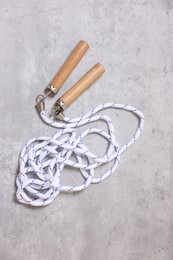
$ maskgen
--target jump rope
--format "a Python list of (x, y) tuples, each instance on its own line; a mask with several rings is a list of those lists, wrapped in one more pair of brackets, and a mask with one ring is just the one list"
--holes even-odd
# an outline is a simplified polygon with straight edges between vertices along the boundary
[[(69, 118), (64, 115), (64, 110), (69, 106), (104, 73), (105, 69), (101, 64), (97, 64), (92, 68), (72, 87), (62, 96), (55, 103), (49, 116), (45, 109), (45, 100), (48, 95), (55, 95), (60, 89), (68, 77), (87, 51), (90, 46), (84, 41), (80, 41), (73, 50), (53, 79), (46, 90), (46, 94), (37, 96), (36, 101), (41, 119), (47, 124), (55, 128), (61, 129), (52, 137), (42, 136), (33, 138), (24, 145), (19, 157), (19, 172), (16, 181), (17, 189), (16, 196), (18, 201), (25, 204), (29, 204), (33, 206), (44, 206), (50, 204), (62, 191), (67, 192), (77, 192), (86, 189), (91, 183), (99, 183), (103, 181), (108, 177), (114, 173), (120, 161), (120, 155), (125, 151), (137, 140), (140, 135), (144, 125), (144, 117), (143, 113), (134, 107), (122, 104), (112, 103), (106, 103), (93, 108), (91, 111), (76, 118)], [(108, 108), (114, 108), (129, 111), (138, 117), (138, 126), (132, 138), (121, 148), (116, 139), (115, 131), (112, 120), (106, 115), (102, 114), (102, 111)], [(108, 147), (102, 159), (88, 149), (84, 142), (85, 137), (91, 134), (97, 134), (108, 141)], [(62, 177), (63, 171), (66, 166), (76, 169), (83, 176), (83, 183), (76, 186), (71, 185), (67, 186), (62, 184)], [(91, 127), (79, 134), (77, 133), (76, 129), (81, 126), (98, 121), (102, 121), (106, 123), (108, 132), (98, 128)], [(104, 164), (111, 162), (112, 160), (113, 164), (108, 171), (103, 174), (100, 173), (99, 177), (95, 177), (95, 169), (100, 167)]]

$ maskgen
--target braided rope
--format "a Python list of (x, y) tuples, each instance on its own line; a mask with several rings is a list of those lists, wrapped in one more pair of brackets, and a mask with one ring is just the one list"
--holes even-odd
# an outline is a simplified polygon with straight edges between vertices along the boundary
[[(113, 103), (106, 103), (93, 109), (88, 113), (76, 118), (64, 118), (64, 122), (60, 121), (54, 121), (48, 117), (45, 111), (40, 112), (41, 118), (48, 124), (56, 128), (62, 129), (52, 137), (43, 136), (34, 138), (28, 141), (24, 146), (21, 152), (19, 160), (19, 173), (16, 180), (17, 188), (17, 192), (16, 194), (18, 201), (35, 206), (43, 206), (51, 203), (58, 195), (60, 191), (73, 192), (84, 190), (92, 183), (97, 183), (101, 182), (111, 175), (116, 169), (120, 160), (120, 155), (132, 145), (136, 141), (140, 134), (144, 125), (144, 115), (138, 110), (133, 107), (125, 105)], [(139, 119), (139, 123), (136, 132), (129, 142), (120, 148), (116, 140), (114, 127), (112, 121), (108, 116), (96, 113), (107, 108), (114, 108), (129, 111), (136, 115)], [(102, 158), (100, 158), (89, 150), (83, 143), (83, 138), (92, 133), (97, 133), (108, 141), (109, 144), (106, 152)], [(61, 182), (62, 171), (66, 165), (79, 170), (85, 181), (81, 184), (77, 186), (64, 186)], [(75, 130), (78, 127), (99, 120), (103, 120), (107, 125), (108, 129), (108, 133), (98, 128), (90, 128), (86, 130), (78, 136)], [(105, 173), (99, 177), (94, 177), (94, 170), (107, 162), (113, 161), (113, 166)], [(71, 160), (71, 155), (75, 155), (76, 161)], [(87, 160), (88, 164), (83, 162)]]

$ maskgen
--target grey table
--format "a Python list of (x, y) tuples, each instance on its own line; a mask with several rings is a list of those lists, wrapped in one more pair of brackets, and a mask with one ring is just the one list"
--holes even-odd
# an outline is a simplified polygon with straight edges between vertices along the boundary
[[(0, 259), (11, 260), (30, 259), (34, 260), (41, 259), (47, 260), (56, 259), (86, 260), (90, 259), (129, 260), (173, 260), (172, 242), (172, 212), (172, 171), (173, 145), (172, 132), (173, 90), (172, 86), (173, 74), (173, 4), (171, 0), (97, 0), (91, 1), (79, 0), (69, 1), (52, 0), (48, 1), (18, 0), (14, 1), (0, 0), (0, 58), (1, 98), (0, 102), (1, 120), (0, 130), (1, 134), (0, 144), (1, 148), (0, 164), (1, 172), (0, 205)], [(15, 180), (17, 173), (19, 152), (26, 140), (32, 137), (42, 135), (53, 135), (57, 130), (43, 124), (35, 110), (35, 98), (37, 94), (41, 93), (59, 68), (70, 51), (80, 39), (86, 40), (90, 45), (90, 50), (65, 84), (60, 94), (64, 93), (73, 84), (92, 66), (97, 62), (101, 62), (106, 68), (106, 72), (99, 81), (77, 100), (66, 113), (70, 116), (77, 116), (95, 106), (105, 102), (113, 101), (132, 105), (142, 110), (146, 118), (145, 128), (139, 140), (122, 156), (120, 165), (115, 174), (101, 184), (91, 186), (82, 193), (68, 195), (63, 193), (50, 205), (44, 208), (33, 208), (21, 205), (15, 201)], [(137, 124), (137, 119), (128, 113), (111, 111), (107, 112), (114, 120), (118, 140), (121, 145), (131, 136)], [(97, 137), (93, 148), (91, 140), (87, 139), (88, 144), (96, 152), (106, 146)], [(66, 172), (71, 181), (75, 181), (76, 172)], [(50, 106), (56, 99), (49, 100)], [(69, 181), (66, 175), (65, 181)]]

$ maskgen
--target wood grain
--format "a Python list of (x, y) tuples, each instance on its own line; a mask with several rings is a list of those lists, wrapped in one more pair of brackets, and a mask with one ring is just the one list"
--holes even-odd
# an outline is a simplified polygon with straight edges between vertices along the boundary
[(66, 60), (60, 69), (54, 77), (50, 83), (50, 86), (54, 86), (55, 90), (54, 93), (57, 93), (64, 83), (74, 69), (80, 61), (86, 52), (89, 48), (89, 44), (82, 40), (76, 45), (76, 46)]
[(79, 81), (64, 94), (61, 98), (64, 102), (66, 107), (67, 107), (75, 100), (87, 89), (104, 73), (105, 69), (102, 65), (98, 63), (87, 72)]

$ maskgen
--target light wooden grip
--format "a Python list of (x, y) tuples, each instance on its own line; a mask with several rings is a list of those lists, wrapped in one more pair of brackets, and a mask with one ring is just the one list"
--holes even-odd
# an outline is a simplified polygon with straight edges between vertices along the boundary
[(86, 52), (88, 50), (89, 46), (85, 41), (81, 40), (76, 46), (71, 53), (60, 69), (50, 83), (50, 86), (53, 86), (54, 91), (52, 92), (57, 93), (63, 84), (76, 66), (82, 58)]
[(65, 102), (64, 103), (65, 107), (67, 107), (75, 100), (88, 88), (103, 74), (105, 70), (103, 66), (102, 65), (98, 63), (93, 67), (72, 87), (61, 97), (61, 100)]

